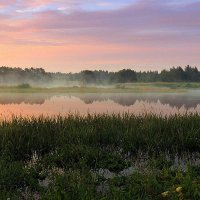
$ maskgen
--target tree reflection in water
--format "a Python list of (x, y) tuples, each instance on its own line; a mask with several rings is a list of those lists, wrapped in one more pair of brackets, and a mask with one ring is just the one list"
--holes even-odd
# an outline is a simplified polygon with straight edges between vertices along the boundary
[(60, 114), (62, 115), (66, 114), (70, 112), (72, 113), (87, 114), (88, 112), (93, 113), (117, 113), (128, 112), (136, 114), (145, 113), (165, 114), (169, 114), (189, 112), (200, 112), (200, 96), (198, 93), (178, 94), (156, 94), (158, 93), (150, 94), (83, 94), (45, 94), (37, 93), (31, 94), (27, 93), (21, 94), (6, 93), (0, 95), (0, 105), (1, 115), (6, 116), (6, 113), (20, 114), (23, 116), (32, 115), (37, 116), (42, 114), (47, 115), (56, 115)]

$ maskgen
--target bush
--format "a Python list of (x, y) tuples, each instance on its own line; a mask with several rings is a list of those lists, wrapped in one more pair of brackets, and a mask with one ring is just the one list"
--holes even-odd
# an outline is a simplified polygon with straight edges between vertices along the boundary
[(21, 89), (31, 88), (30, 84), (26, 83), (24, 83), (17, 86), (17, 87)]

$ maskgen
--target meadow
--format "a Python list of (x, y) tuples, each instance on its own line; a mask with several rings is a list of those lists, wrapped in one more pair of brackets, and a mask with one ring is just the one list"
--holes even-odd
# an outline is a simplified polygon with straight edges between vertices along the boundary
[(97, 199), (101, 200), (112, 199), (122, 200), (143, 199), (189, 199), (196, 200), (200, 198), (200, 117), (198, 114), (182, 115), (177, 115), (166, 117), (150, 114), (138, 116), (126, 113), (117, 115), (109, 115), (105, 114), (80, 116), (76, 115), (69, 115), (65, 117), (58, 116), (54, 117), (25, 118), (13, 116), (12, 120), (0, 120), (0, 198), (5, 199), (66, 199), (83, 200)]
[[(183, 83), (167, 82), (157, 82), (153, 83), (125, 83), (106, 85), (98, 85), (100, 86), (95, 85), (77, 86), (78, 85), (71, 86), (62, 86), (40, 87), (32, 86), (28, 84), (23, 84), (15, 86), (0, 86), (0, 93), (145, 93), (149, 92), (158, 93), (180, 93), (187, 92), (192, 89), (199, 89), (200, 87), (200, 83), (187, 83), (181, 82)], [(73, 85), (73, 83), (68, 84)]]

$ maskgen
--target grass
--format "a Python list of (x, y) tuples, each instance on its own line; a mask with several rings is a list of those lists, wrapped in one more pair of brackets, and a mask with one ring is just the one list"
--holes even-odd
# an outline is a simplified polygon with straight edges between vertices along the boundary
[(16, 86), (0, 86), (0, 93), (10, 92), (21, 93), (75, 93), (147, 93), (151, 92), (156, 93), (178, 93), (187, 92), (192, 89), (200, 89), (200, 83), (190, 82), (161, 82), (143, 83), (137, 82), (135, 83), (125, 83), (112, 85), (106, 86), (108, 87), (102, 86), (98, 87), (94, 86), (87, 86), (83, 87), (73, 86), (67, 87), (69, 86), (63, 87), (31, 87), (31, 85), (27, 84), (23, 84)]
[(160, 88), (177, 89), (181, 89), (185, 90), (190, 89), (199, 89), (200, 87), (200, 83), (198, 82), (147, 82), (149, 83), (141, 82), (137, 82), (135, 83), (131, 83), (119, 84), (115, 85), (119, 88), (134, 88), (138, 87), (150, 88)]
[[(131, 83), (129, 84), (121, 84), (111, 85), (107, 87), (97, 87), (93, 86), (83, 87), (54, 87), (50, 88), (40, 87), (31, 87), (31, 86), (27, 84), (23, 84), (18, 86), (1, 86), (0, 89), (0, 93), (10, 92), (17, 93), (68, 93), (141, 93), (146, 92), (146, 93), (150, 92), (157, 93), (175, 93), (186, 92), (188, 88), (180, 86), (178, 87), (175, 86), (174, 83), (168, 84), (170, 83)], [(192, 88), (191, 86), (190, 89)]]
[(181, 82), (171, 83), (173, 82), (165, 83), (159, 82), (155, 84), (156, 86), (161, 87), (169, 87), (173, 89), (173, 88), (177, 89), (178, 88), (195, 89), (199, 89), (200, 87), (200, 83), (196, 82)]
[[(3, 199), (18, 199), (22, 198), (29, 199), (65, 199), (84, 200), (95, 199), (99, 200), (116, 199), (122, 200), (141, 199), (200, 199), (200, 167), (191, 161), (191, 157), (198, 160), (200, 155), (200, 116), (196, 114), (180, 116), (178, 115), (166, 117), (151, 115), (136, 116), (125, 113), (121, 115), (109, 115), (105, 114), (81, 116), (71, 115), (64, 117), (59, 116), (52, 118), (45, 117), (33, 118), (25, 118), (15, 117), (10, 121), (0, 121), (0, 195)], [(184, 166), (176, 163), (177, 158), (184, 162)]]

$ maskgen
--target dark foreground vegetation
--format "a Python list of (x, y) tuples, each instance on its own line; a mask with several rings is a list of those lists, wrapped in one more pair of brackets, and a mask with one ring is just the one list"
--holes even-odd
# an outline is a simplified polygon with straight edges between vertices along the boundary
[(53, 73), (47, 72), (41, 68), (26, 68), (24, 69), (18, 68), (0, 67), (0, 85), (3, 86), (19, 85), (28, 84), (32, 86), (68, 86), (73, 85), (71, 86), (77, 85), (81, 86), (90, 85), (107, 85), (119, 83), (149, 82), (200, 82), (200, 73), (196, 67), (186, 66), (184, 69), (180, 67), (174, 67), (169, 70), (163, 70), (159, 73), (158, 71), (137, 72), (133, 70), (129, 69), (124, 69), (117, 72), (111, 72), (99, 70), (100, 71), (94, 70), (96, 71), (85, 70), (79, 73)]
[(123, 200), (148, 199), (175, 199), (200, 200), (200, 167), (199, 163), (200, 155), (200, 115), (191, 115), (163, 117), (150, 115), (142, 116), (136, 116), (128, 114), (118, 115), (105, 115), (70, 116), (64, 117), (46, 118), (42, 117), (38, 118), (25, 118), (15, 117), (10, 121), (1, 121), (0, 126), (0, 198), (5, 199), (58, 199), (80, 200), (100, 199), (104, 200), (109, 199)]

